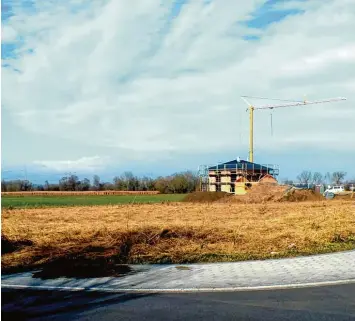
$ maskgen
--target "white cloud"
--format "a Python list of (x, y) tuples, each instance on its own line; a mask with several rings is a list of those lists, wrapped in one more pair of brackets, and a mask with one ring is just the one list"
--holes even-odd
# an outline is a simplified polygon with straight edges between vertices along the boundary
[(291, 65), (285, 65), (283, 70), (286, 72), (292, 72), (296, 73), (301, 74), (320, 71), (326, 68), (330, 65), (343, 63), (347, 65), (355, 63), (355, 43), (350, 45), (345, 45), (341, 47), (324, 51), (311, 56), (305, 57), (301, 60)]
[(4, 43), (10, 43), (16, 41), (17, 34), (16, 30), (12, 27), (8, 25), (4, 25), (2, 26), (1, 35), (1, 42)]
[[(20, 58), (11, 64), (21, 72), (3, 68), (3, 104), (25, 130), (71, 139), (80, 143), (90, 142), (92, 146), (105, 146), (113, 150), (123, 148), (132, 151), (132, 155), (154, 151), (157, 158), (167, 152), (197, 152), (236, 150), (247, 145), (248, 120), (244, 104), (238, 97), (243, 94), (300, 99), (306, 94), (309, 100), (341, 96), (348, 97), (348, 102), (275, 111), (275, 134), (271, 138), (269, 114), (258, 112), (255, 116), (255, 145), (258, 150), (291, 148), (292, 144), (309, 148), (321, 146), (347, 150), (352, 143), (355, 133), (354, 123), (355, 41), (355, 0), (335, 0), (292, 3), (292, 6), (305, 10), (304, 14), (288, 17), (264, 30), (253, 31), (240, 24), (264, 1), (215, 1), (208, 5), (196, 0), (184, 5), (180, 14), (174, 21), (168, 21), (172, 1), (129, 1), (93, 1), (77, 14), (70, 13), (70, 5), (61, 6), (53, 2), (35, 1), (36, 13), (29, 14), (19, 9), (7, 24), (24, 39), (24, 46), (19, 50)], [(243, 41), (242, 35), (258, 33), (260, 41)], [(242, 145), (236, 138), (242, 130), (244, 139)], [(34, 49), (33, 55), (25, 52), (29, 49)], [(65, 165), (54, 162), (52, 167)]]
[(90, 157), (83, 157), (79, 159), (75, 160), (63, 160), (55, 161), (51, 160), (47, 161), (34, 161), (33, 163), (42, 167), (48, 170), (52, 170), (60, 172), (71, 171), (92, 171), (94, 172), (106, 166), (110, 161), (109, 157), (94, 156)]

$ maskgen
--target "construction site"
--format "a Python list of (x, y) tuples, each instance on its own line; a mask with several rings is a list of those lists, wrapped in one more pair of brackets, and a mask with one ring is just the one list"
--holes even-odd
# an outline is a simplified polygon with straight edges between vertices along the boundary
[[(278, 177), (280, 172), (279, 165), (273, 164), (259, 164), (254, 162), (254, 110), (272, 110), (276, 108), (299, 107), (308, 105), (334, 102), (346, 100), (346, 98), (341, 97), (322, 100), (308, 101), (299, 101), (280, 99), (272, 99), (264, 97), (241, 96), (241, 99), (248, 105), (249, 119), (249, 153), (248, 160), (243, 160), (239, 158), (227, 162), (214, 165), (199, 165), (198, 172), (200, 179), (200, 191), (209, 192), (222, 192), (231, 193), (237, 195), (243, 195), (247, 193), (257, 185), (261, 184), (269, 186), (278, 186)], [(261, 99), (281, 101), (283, 103), (263, 105), (256, 107), (249, 102), (247, 98)], [(271, 119), (271, 128), (272, 126), (272, 117)]]
[(199, 167), (199, 172), (201, 179), (201, 191), (235, 193), (233, 194), (241, 195), (245, 194), (254, 184), (265, 183), (276, 185), (278, 184), (277, 177), (279, 173), (279, 169), (277, 165), (265, 164), (258, 164), (239, 159), (237, 159), (225, 163), (214, 165), (203, 165)]

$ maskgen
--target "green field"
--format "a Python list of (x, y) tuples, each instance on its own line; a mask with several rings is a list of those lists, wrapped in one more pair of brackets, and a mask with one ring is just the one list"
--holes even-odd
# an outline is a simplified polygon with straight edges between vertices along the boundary
[(115, 205), (118, 204), (127, 204), (131, 203), (138, 204), (149, 203), (172, 202), (180, 202), (185, 196), (185, 194), (160, 194), (156, 195), (98, 195), (76, 196), (1, 196), (1, 208), (24, 208), (47, 207), (79, 206)]

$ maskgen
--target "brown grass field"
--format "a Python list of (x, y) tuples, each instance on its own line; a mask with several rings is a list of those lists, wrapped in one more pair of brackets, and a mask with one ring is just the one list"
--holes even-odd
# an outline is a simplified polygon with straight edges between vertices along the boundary
[(106, 206), (94, 207), (47, 208), (2, 210), (2, 268), (5, 273), (45, 266), (56, 266), (62, 269), (68, 264), (105, 265), (132, 263), (177, 263), (231, 261), (286, 257), (355, 249), (355, 204), (353, 200), (334, 200), (330, 201), (281, 202), (270, 202), (255, 204), (215, 203), (180, 203)]

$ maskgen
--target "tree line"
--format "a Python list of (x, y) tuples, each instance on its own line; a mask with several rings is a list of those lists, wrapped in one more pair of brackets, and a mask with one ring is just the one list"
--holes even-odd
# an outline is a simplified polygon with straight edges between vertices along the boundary
[[(324, 185), (346, 185), (346, 187), (349, 185), (355, 185), (355, 180), (345, 180), (347, 173), (343, 171), (328, 172), (325, 174), (318, 172), (313, 172), (304, 170), (297, 177), (297, 182), (301, 184)], [(284, 184), (292, 185), (296, 183), (296, 182), (292, 180), (284, 179)]]
[(119, 176), (115, 176), (111, 182), (102, 181), (98, 175), (94, 175), (92, 180), (85, 178), (81, 179), (76, 175), (70, 175), (64, 176), (56, 183), (50, 183), (46, 180), (44, 184), (34, 184), (28, 180), (12, 180), (8, 181), (2, 180), (1, 185), (1, 192), (7, 192), (30, 191), (103, 191), (107, 190), (130, 191), (158, 191), (162, 193), (189, 193), (198, 189), (199, 183), (199, 177), (191, 171), (185, 171), (187, 172), (176, 173), (165, 177), (161, 176), (157, 178), (152, 178), (144, 176), (142, 177), (135, 176), (132, 172), (126, 172)]
[[(140, 177), (136, 176), (131, 172), (126, 172), (119, 176), (115, 176), (111, 182), (102, 181), (98, 175), (94, 175), (91, 180), (87, 178), (80, 179), (75, 175), (70, 175), (64, 176), (56, 183), (50, 183), (47, 181), (43, 184), (34, 184), (28, 180), (12, 180), (8, 181), (2, 180), (1, 185), (1, 192), (7, 192), (30, 191), (103, 191), (107, 190), (130, 191), (158, 191), (161, 193), (189, 193), (199, 189), (199, 177), (191, 171), (187, 171), (167, 176), (161, 176), (157, 178), (151, 178), (146, 176)], [(302, 184), (311, 184), (316, 185), (335, 184), (335, 185), (344, 184), (346, 188), (355, 184), (355, 180), (345, 180), (346, 172), (340, 171), (323, 174), (319, 172), (303, 171), (297, 177), (297, 182)], [(296, 183), (296, 181), (285, 179), (282, 183), (292, 185)]]

